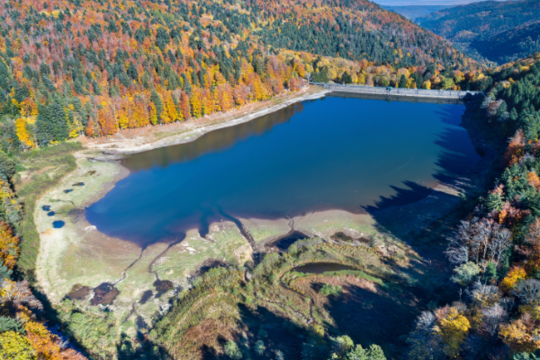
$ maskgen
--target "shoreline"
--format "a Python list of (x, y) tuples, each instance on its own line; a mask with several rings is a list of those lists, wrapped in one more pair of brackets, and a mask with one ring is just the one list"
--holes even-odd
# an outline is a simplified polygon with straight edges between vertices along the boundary
[[(188, 143), (195, 141), (202, 136), (213, 131), (241, 124), (272, 113), (299, 102), (320, 99), (331, 93), (332, 91), (310, 86), (295, 93), (285, 94), (293, 97), (277, 104), (271, 104), (282, 99), (281, 97), (273, 98), (265, 102), (249, 104), (249, 107), (256, 106), (261, 108), (254, 110), (248, 109), (248, 105), (240, 109), (225, 113), (219, 113), (198, 119), (164, 125), (165, 132), (162, 126), (152, 127), (151, 131), (157, 132), (165, 135), (161, 138), (144, 143), (136, 143), (142, 137), (126, 138), (123, 133), (118, 133), (110, 142), (98, 143), (104, 139), (100, 138), (81, 141), (87, 150), (97, 150), (102, 152), (102, 156), (94, 156), (93, 159), (97, 161), (112, 161), (121, 160), (124, 156), (148, 151), (160, 148)], [(204, 124), (204, 121), (212, 122), (217, 119), (216, 123)], [(143, 141), (148, 140), (149, 135), (147, 133)], [(174, 131), (180, 127), (180, 132)], [(144, 131), (148, 129), (136, 129)], [(243, 114), (244, 110), (248, 112)], [(239, 112), (240, 116), (236, 117)]]
[[(170, 281), (176, 286), (186, 288), (195, 271), (208, 259), (215, 259), (229, 263), (242, 264), (257, 251), (267, 252), (266, 244), (295, 231), (329, 240), (339, 231), (355, 239), (374, 239), (374, 243), (394, 244), (406, 251), (413, 251), (404, 241), (410, 228), (382, 232), (378, 222), (387, 218), (395, 219), (397, 214), (408, 219), (404, 225), (418, 222), (418, 213), (427, 206), (423, 200), (395, 209), (399, 214), (392, 213), (375, 215), (368, 213), (355, 214), (339, 209), (310, 212), (292, 219), (273, 219), (239, 218), (240, 225), (253, 237), (253, 245), (243, 236), (238, 225), (226, 220), (214, 222), (209, 225), (209, 235), (202, 237), (197, 229), (188, 230), (183, 241), (173, 245), (165, 242), (153, 243), (144, 248), (126, 240), (109, 237), (87, 222), (83, 209), (101, 199), (122, 179), (129, 175), (129, 170), (118, 161), (126, 155), (172, 145), (190, 142), (211, 131), (244, 123), (299, 102), (326, 96), (326, 91), (305, 94), (308, 90), (279, 104), (265, 107), (239, 117), (224, 116), (227, 120), (208, 125), (195, 121), (191, 129), (144, 144), (134, 145), (128, 141), (124, 141), (124, 147), (110, 147), (116, 143), (109, 142), (82, 150), (74, 154), (77, 158), (78, 168), (67, 176), (35, 203), (34, 216), (41, 244), (36, 265), (38, 284), (53, 304), (58, 304), (76, 284), (93, 288), (104, 282), (114, 283), (120, 294), (110, 308), (126, 333), (136, 331), (132, 328), (133, 308), (151, 325), (154, 314), (165, 306), (171, 294), (160, 298), (153, 298), (145, 304), (138, 303), (143, 291), (154, 290), (155, 279)], [(431, 214), (436, 217), (453, 207), (458, 199), (456, 189), (438, 187), (433, 188), (429, 208), (439, 210)], [(60, 229), (51, 229), (52, 220), (40, 207), (46, 204), (53, 204), (53, 210), (59, 210), (54, 220), (63, 220), (67, 223)], [(68, 194), (64, 193), (65, 188), (79, 181), (85, 182), (85, 186), (77, 188)], [(428, 226), (428, 222), (424, 221), (418, 225)], [(79, 304), (87, 304), (88, 297)], [(391, 228), (395, 226), (393, 221), (389, 224)], [(415, 231), (423, 230), (417, 227)]]

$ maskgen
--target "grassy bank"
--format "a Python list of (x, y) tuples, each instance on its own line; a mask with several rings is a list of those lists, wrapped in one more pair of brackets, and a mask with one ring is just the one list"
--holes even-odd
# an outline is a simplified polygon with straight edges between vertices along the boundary
[[(332, 351), (332, 337), (348, 334), (357, 342), (367, 345), (384, 340), (380, 333), (383, 329), (377, 324), (373, 325), (374, 330), (368, 337), (349, 331), (355, 327), (354, 322), (372, 316), (381, 316), (381, 324), (396, 318), (401, 317), (396, 331), (403, 333), (407, 332), (406, 322), (413, 314), (412, 304), (406, 304), (398, 298), (415, 286), (399, 269), (409, 267), (409, 259), (401, 254), (382, 257), (375, 248), (367, 246), (340, 245), (316, 240), (309, 240), (300, 248), (293, 246), (288, 253), (280, 255), (276, 253), (267, 254), (259, 265), (246, 277), (242, 268), (233, 267), (213, 269), (195, 281), (191, 290), (180, 293), (171, 312), (150, 332), (150, 339), (161, 347), (162, 356), (171, 356), (176, 359), (189, 359), (208, 356), (222, 357), (223, 341), (236, 341), (245, 359), (258, 358), (256, 348), (260, 340), (267, 348), (263, 353), (262, 358), (273, 358), (276, 351), (281, 351), (287, 359), (299, 358), (309, 349), (314, 352), (313, 359), (329, 355)], [(359, 270), (317, 275), (303, 275), (292, 270), (297, 266), (307, 263), (323, 261), (350, 265)], [(343, 287), (342, 298), (326, 298), (319, 290), (325, 282)], [(337, 313), (337, 307), (331, 305), (339, 302), (343, 307), (343, 299), (349, 312), (357, 306), (355, 321), (349, 321)], [(393, 350), (387, 349), (388, 356), (399, 349), (399, 341), (396, 335)], [(370, 300), (369, 307), (362, 307), (362, 302), (367, 296)], [(400, 293), (395, 292), (393, 284), (399, 283)], [(392, 311), (386, 306), (391, 303), (395, 304)]]
[(54, 187), (64, 176), (72, 171), (76, 168), (76, 160), (72, 153), (83, 148), (79, 142), (67, 142), (40, 149), (35, 149), (19, 155), (19, 159), (20, 163), (24, 169), (18, 173), (14, 180), (17, 194), (23, 205), (24, 210), (19, 231), (22, 236), (20, 257), (18, 264), (18, 269), (25, 277), (32, 281), (35, 281), (34, 271), (37, 257), (40, 245), (40, 240), (33, 217), (34, 208), (37, 200), (46, 193), (46, 191)]

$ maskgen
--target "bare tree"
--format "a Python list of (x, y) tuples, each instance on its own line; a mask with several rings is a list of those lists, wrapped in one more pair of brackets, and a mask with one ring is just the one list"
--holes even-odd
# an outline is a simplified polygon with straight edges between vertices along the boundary
[(508, 229), (502, 228), (502, 229), (495, 231), (488, 246), (489, 250), (489, 256), (495, 263), (498, 266), (501, 259), (506, 250), (508, 249), (511, 244), (511, 238), (512, 234)]
[(472, 237), (471, 224), (467, 221), (461, 221), (461, 223), (456, 231), (452, 236), (448, 238), (449, 242), (446, 252), (445, 252), (451, 262), (454, 263), (460, 264), (469, 262), (469, 244), (471, 243)]
[(471, 221), (462, 221), (458, 228), (450, 238), (448, 238), (449, 242), (446, 252), (445, 252), (449, 259), (452, 263), (461, 264), (471, 261), (484, 266), (488, 260), (492, 260), (498, 266), (504, 253), (511, 244), (511, 235), (510, 231), (506, 229), (492, 219), (487, 218), (481, 219), (475, 218)]
[(516, 296), (524, 303), (528, 305), (540, 305), (540, 281), (535, 279), (526, 279), (519, 282), (512, 292)]
[(502, 296), (500, 289), (497, 286), (485, 284), (479, 281), (475, 281), (471, 287), (471, 288), (466, 290), (466, 294), (472, 299), (472, 301), (482, 306), (493, 306), (494, 304), (499, 302)]
[(507, 319), (508, 315), (504, 308), (497, 303), (491, 307), (481, 310), (484, 316), (483, 329), (488, 332), (493, 337), (497, 332), (499, 325)]

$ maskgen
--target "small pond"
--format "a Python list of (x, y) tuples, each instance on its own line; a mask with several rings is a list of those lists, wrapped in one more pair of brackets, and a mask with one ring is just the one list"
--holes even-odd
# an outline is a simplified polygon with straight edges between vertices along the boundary
[(65, 224), (65, 222), (60, 220), (59, 220), (52, 222), (53, 228), (57, 229), (62, 228)]
[(320, 262), (318, 263), (311, 263), (299, 266), (292, 269), (296, 272), (316, 274), (321, 274), (326, 272), (330, 272), (348, 270), (358, 270), (360, 269), (350, 266), (341, 264), (331, 263)]
[(74, 285), (71, 291), (67, 294), (66, 298), (73, 300), (81, 300), (85, 298), (85, 297), (89, 295), (91, 289), (89, 287), (80, 285)]
[(173, 289), (173, 284), (171, 281), (167, 280), (156, 280), (153, 284), (157, 292), (156, 296), (154, 297), (158, 298), (163, 294), (168, 291), (172, 289)]
[(92, 305), (99, 305), (97, 304), (107, 305), (112, 304), (115, 299), (120, 292), (115, 288), (113, 284), (107, 283), (103, 283), (94, 289), (94, 296), (90, 301)]
[(140, 304), (145, 304), (153, 295), (153, 291), (151, 290), (146, 290), (142, 295), (140, 300)]

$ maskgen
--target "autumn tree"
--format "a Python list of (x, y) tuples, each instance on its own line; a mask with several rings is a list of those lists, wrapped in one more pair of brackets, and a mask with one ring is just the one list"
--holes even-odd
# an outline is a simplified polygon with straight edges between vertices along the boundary
[(453, 358), (459, 355), (462, 345), (465, 340), (470, 328), (470, 322), (464, 315), (460, 314), (455, 307), (446, 307), (438, 310), (437, 309), (436, 316), (439, 322), (439, 329), (444, 345), (443, 350), (446, 355)]
[(9, 225), (4, 222), (0, 222), (0, 257), (4, 265), (8, 267), (9, 269), (13, 269), (16, 263), (19, 253), (19, 238), (13, 235), (12, 231)]

